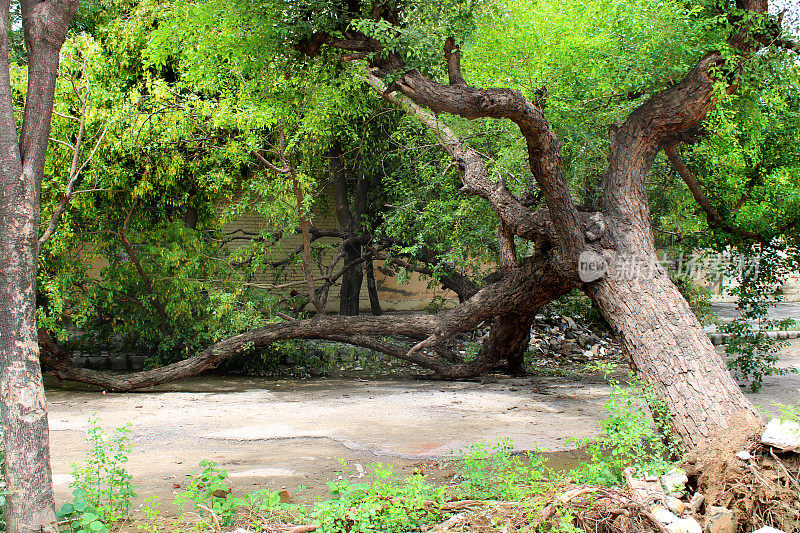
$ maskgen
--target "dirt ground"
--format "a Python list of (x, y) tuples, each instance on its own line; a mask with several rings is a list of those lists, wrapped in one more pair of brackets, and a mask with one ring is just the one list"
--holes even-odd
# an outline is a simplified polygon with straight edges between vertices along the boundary
[[(82, 462), (86, 448), (85, 435), (89, 413), (96, 412), (106, 430), (132, 423), (134, 449), (128, 467), (138, 491), (137, 505), (152, 496), (165, 503), (166, 512), (178, 511), (170, 502), (202, 459), (214, 460), (228, 471), (236, 491), (247, 492), (261, 486), (274, 490), (304, 488), (297, 501), (308, 501), (328, 493), (324, 483), (341, 475), (358, 477), (360, 469), (377, 462), (393, 464), (400, 473), (421, 468), (443, 483), (453, 476), (441, 460), (472, 444), (507, 437), (513, 439), (517, 450), (547, 449), (553, 466), (571, 465), (582, 456), (571, 439), (581, 439), (597, 434), (609, 388), (595, 374), (581, 374), (570, 377), (491, 378), (485, 382), (445, 382), (429, 380), (260, 379), (218, 376), (207, 376), (132, 393), (114, 394), (47, 380), (53, 473), (57, 502), (67, 501), (73, 461)], [(762, 392), (750, 395), (754, 403), (768, 410), (773, 402), (800, 403), (800, 374), (767, 377)], [(781, 354), (782, 365), (800, 368), (800, 341), (794, 341)]]

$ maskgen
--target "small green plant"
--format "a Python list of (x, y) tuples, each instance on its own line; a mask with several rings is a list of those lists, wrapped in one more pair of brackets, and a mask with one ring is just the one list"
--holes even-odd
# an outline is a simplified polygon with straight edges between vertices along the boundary
[(570, 476), (578, 482), (613, 486), (620, 485), (624, 482), (623, 470), (631, 466), (644, 473), (656, 475), (664, 474), (674, 466), (673, 458), (677, 458), (679, 448), (671, 436), (668, 424), (669, 415), (666, 406), (657, 398), (648, 384), (630, 374), (626, 385), (611, 376), (615, 365), (607, 364), (597, 364), (593, 368), (604, 372), (611, 386), (610, 396), (604, 407), (610, 416), (601, 423), (602, 432), (598, 437), (586, 439), (582, 444), (586, 444), (593, 460), (583, 464), (571, 472)]
[[(70, 486), (81, 492), (81, 497), (90, 506), (96, 509), (96, 513), (102, 521), (107, 523), (119, 520), (128, 514), (135, 494), (131, 479), (124, 466), (128, 461), (128, 454), (132, 451), (131, 438), (131, 424), (115, 429), (111, 435), (106, 434), (100, 426), (98, 416), (94, 412), (88, 419), (87, 441), (89, 447), (86, 453), (86, 463), (83, 467), (73, 463), (73, 481)], [(77, 512), (83, 512), (76, 507)]]
[(207, 526), (218, 532), (220, 526), (232, 526), (239, 517), (249, 517), (254, 520), (253, 529), (261, 529), (258, 520), (270, 515), (295, 520), (303, 520), (307, 514), (306, 509), (290, 503), (283, 503), (279, 492), (260, 489), (240, 497), (233, 496), (231, 487), (227, 484), (228, 474), (213, 461), (204, 460), (199, 463), (201, 470), (193, 475), (186, 490), (177, 495), (174, 502), (182, 506), (190, 501)]
[[(795, 422), (800, 423), (800, 403), (796, 405), (788, 405), (776, 402), (773, 402), (773, 407), (777, 408), (779, 413), (779, 417), (784, 421), (791, 421)], [(800, 389), (798, 389), (798, 393), (800, 393)]]
[(5, 476), (5, 462), (2, 425), (0, 427), (0, 531), (5, 531), (6, 527), (5, 512), (6, 504), (7, 486)]
[(161, 511), (156, 497), (150, 497), (145, 500), (141, 510), (144, 517), (143, 520), (137, 521), (136, 526), (137, 529), (150, 533), (156, 533), (160, 530), (159, 525), (161, 518)]
[(441, 513), (436, 510), (444, 500), (444, 489), (433, 487), (420, 473), (403, 480), (398, 478), (390, 466), (375, 464), (368, 467), (372, 469), (371, 483), (351, 483), (348, 477), (327, 484), (333, 499), (317, 503), (311, 511), (311, 519), (320, 526), (320, 530), (332, 533), (398, 533), (421, 530), (423, 526), (434, 523), (440, 519)]
[(108, 533), (108, 526), (101, 520), (100, 510), (95, 506), (88, 502), (86, 490), (77, 487), (73, 492), (73, 499), (71, 503), (65, 503), (59, 510), (56, 515), (59, 523), (67, 525), (72, 533)]
[(233, 497), (231, 493), (231, 489), (227, 483), (228, 475), (224, 469), (218, 468), (214, 461), (204, 460), (198, 464), (203, 470), (193, 475), (186, 491), (178, 494), (175, 499), (175, 504), (182, 505), (190, 501), (194, 503), (196, 509), (207, 512), (213, 521), (215, 526), (232, 524), (238, 508), (246, 504), (245, 500)]
[(456, 464), (463, 482), (457, 488), (464, 498), (479, 499), (517, 500), (540, 491), (544, 477), (543, 459), (536, 452), (527, 452), (522, 455), (512, 453), (513, 443), (511, 439), (505, 438), (494, 444), (484, 441), (472, 445), (461, 452)]

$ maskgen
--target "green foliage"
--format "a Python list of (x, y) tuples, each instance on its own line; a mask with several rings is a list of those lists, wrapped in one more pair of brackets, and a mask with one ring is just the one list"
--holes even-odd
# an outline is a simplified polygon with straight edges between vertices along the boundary
[(716, 315), (712, 311), (710, 302), (711, 294), (708, 288), (698, 283), (688, 275), (669, 271), (669, 277), (678, 289), (689, 305), (701, 324), (706, 325), (718, 322)]
[[(774, 402), (772, 406), (778, 409), (781, 420), (786, 421), (792, 421), (800, 423), (800, 404), (792, 405), (788, 405)], [(800, 393), (800, 389), (798, 389), (798, 393)]]
[(78, 488), (73, 491), (73, 499), (71, 503), (66, 503), (57, 511), (56, 516), (60, 523), (67, 524), (73, 533), (108, 533), (109, 529), (101, 516), (101, 511), (87, 500), (90, 496), (82, 489)]
[(467, 499), (489, 499), (513, 501), (541, 492), (545, 480), (542, 457), (535, 452), (527, 452), (523, 455), (513, 453), (513, 442), (506, 437), (493, 444), (485, 441), (474, 444), (460, 452), (455, 464), (462, 480), (457, 488), (458, 493)]
[(105, 523), (119, 520), (128, 515), (135, 494), (130, 475), (125, 469), (129, 454), (132, 450), (131, 437), (131, 424), (115, 429), (111, 435), (105, 433), (99, 424), (96, 414), (92, 414), (88, 419), (87, 442), (89, 446), (86, 453), (86, 461), (84, 466), (73, 463), (73, 481), (70, 486), (74, 488), (75, 500), (63, 508), (65, 516), (76, 517), (86, 515), (98, 517), (87, 521), (82, 516), (78, 521), (81, 526), (96, 528), (93, 524), (95, 520)]
[(546, 319), (553, 320), (557, 320), (563, 317), (570, 317), (579, 321), (583, 321), (600, 326), (608, 327), (607, 323), (599, 310), (594, 306), (589, 298), (583, 293), (577, 290), (572, 290), (567, 294), (543, 306), (539, 313), (544, 315)]
[(179, 493), (174, 500), (177, 505), (182, 505), (190, 501), (194, 504), (195, 508), (211, 515), (209, 518), (220, 521), (221, 525), (229, 526), (233, 521), (238, 508), (242, 507), (245, 503), (243, 499), (232, 497), (231, 489), (226, 482), (228, 475), (224, 469), (218, 468), (216, 462), (204, 460), (198, 465), (203, 469), (192, 476), (186, 491)]
[[(786, 329), (794, 324), (792, 320), (781, 322), (767, 319), (769, 310), (779, 299), (777, 291), (784, 279), (799, 265), (796, 253), (789, 249), (789, 253), (756, 247), (750, 247), (751, 253), (744, 256), (737, 254), (741, 262), (748, 263), (741, 268), (730, 268), (738, 284), (729, 291), (737, 297), (737, 309), (740, 315), (729, 323), (721, 325), (720, 330), (730, 334), (724, 350), (729, 357), (728, 365), (738, 378), (749, 383), (751, 391), (756, 392), (761, 389), (764, 376), (785, 374), (798, 371), (792, 367), (785, 368), (777, 366), (780, 350), (789, 343), (767, 336), (767, 329)], [(733, 261), (731, 265), (738, 265), (740, 261)]]
[(665, 405), (656, 397), (648, 384), (630, 374), (626, 384), (613, 377), (614, 365), (600, 364), (595, 368), (604, 371), (611, 386), (610, 396), (604, 407), (610, 416), (601, 423), (602, 434), (595, 438), (589, 438), (584, 441), (591, 456), (591, 462), (583, 463), (569, 474), (576, 482), (615, 486), (622, 485), (624, 481), (623, 470), (628, 467), (634, 467), (638, 472), (656, 475), (664, 474), (674, 466), (674, 461), (678, 456), (678, 446), (672, 438), (668, 425), (669, 414)]
[(314, 522), (319, 524), (322, 531), (333, 533), (383, 533), (398, 533), (420, 530), (423, 526), (434, 523), (440, 518), (441, 514), (435, 510), (435, 504), (444, 502), (444, 489), (435, 487), (428, 483), (422, 475), (415, 474), (404, 480), (399, 479), (388, 465), (375, 464), (368, 467), (373, 470), (368, 480), (363, 483), (352, 483), (346, 475), (342, 480), (327, 483), (333, 499), (317, 503), (311, 511), (310, 515)]
[(5, 463), (4, 446), (2, 425), (0, 427), (0, 531), (5, 531), (6, 527), (5, 511), (6, 507), (6, 502), (7, 488), (5, 470)]

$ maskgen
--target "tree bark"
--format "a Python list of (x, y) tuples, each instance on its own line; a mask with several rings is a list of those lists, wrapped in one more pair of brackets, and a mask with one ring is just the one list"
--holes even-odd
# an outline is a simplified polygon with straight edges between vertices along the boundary
[[(597, 304), (608, 322), (617, 333), (622, 347), (633, 369), (650, 383), (656, 394), (667, 406), (671, 415), (670, 424), (675, 433), (687, 447), (693, 447), (708, 441), (725, 430), (732, 421), (759, 426), (760, 418), (750, 402), (743, 394), (683, 297), (665, 273), (661, 271), (649, 276), (626, 276), (611, 275), (590, 287), (588, 293)], [(620, 259), (616, 258), (609, 264), (616, 270), (625, 271), (627, 267), (618, 268)]]
[[(337, 216), (340, 228), (345, 234), (353, 236), (360, 234), (362, 227), (361, 219), (366, 209), (366, 197), (368, 185), (368, 181), (360, 176), (357, 180), (352, 211), (350, 207), (349, 190), (341, 146), (336, 141), (329, 152), (331, 163), (331, 173), (333, 177)], [(358, 316), (360, 309), (360, 297), (364, 276), (363, 264), (359, 264), (348, 270), (342, 277), (339, 302), (339, 315)], [(347, 239), (343, 245), (343, 251), (345, 255), (345, 265), (357, 260), (362, 257), (362, 244), (354, 239)]]
[(369, 297), (371, 312), (372, 316), (381, 316), (383, 313), (378, 295), (377, 287), (374, 272), (374, 260), (371, 258), (365, 262), (365, 268), (367, 283), (367, 288)]
[(25, 42), (28, 55), (28, 84), (21, 136), (17, 138), (9, 70), (8, 41), (9, 1), (0, 2), (0, 164), (0, 317), (0, 393), (8, 488), (6, 515), (8, 532), (57, 532), (51, 476), (46, 405), (40, 368), (35, 315), (35, 290), (37, 263), (40, 189), (49, 134), (60, 49), (77, 6), (77, 1), (55, 0), (40, 2), (25, 0), (21, 2)]

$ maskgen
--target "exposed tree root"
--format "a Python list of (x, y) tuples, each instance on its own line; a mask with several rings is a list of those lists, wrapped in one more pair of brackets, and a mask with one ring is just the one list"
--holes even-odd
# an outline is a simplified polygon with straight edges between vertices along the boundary
[[(752, 531), (766, 525), (791, 533), (800, 532), (800, 453), (777, 453), (770, 447), (761, 444), (757, 434), (746, 426), (738, 431), (731, 431), (726, 436), (692, 453), (687, 460), (685, 467), (691, 482), (696, 483), (698, 491), (704, 495), (706, 510), (711, 506), (724, 507), (732, 511), (734, 520), (740, 531)], [(740, 451), (748, 451), (750, 459), (744, 460), (735, 455)]]

